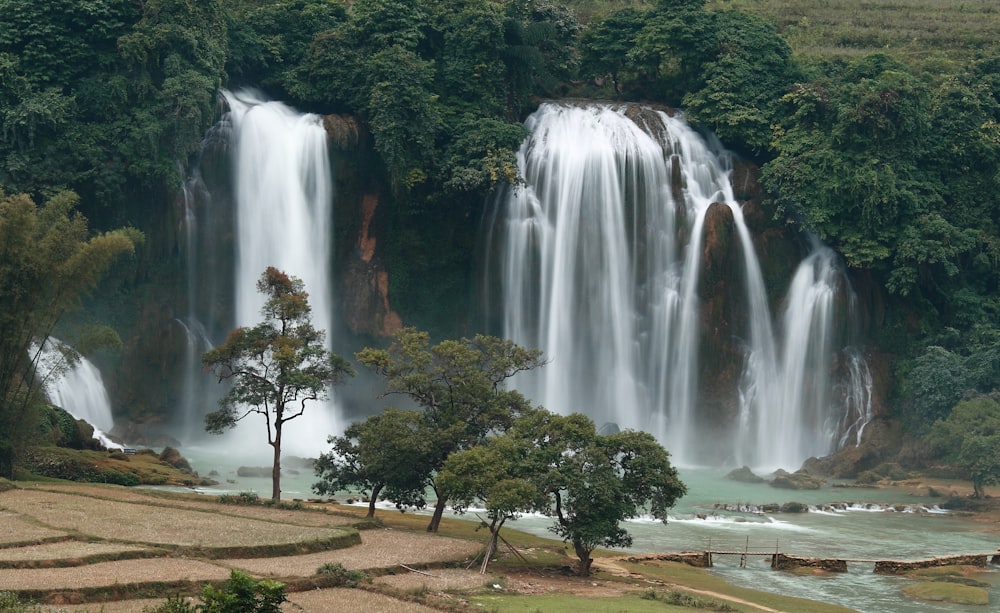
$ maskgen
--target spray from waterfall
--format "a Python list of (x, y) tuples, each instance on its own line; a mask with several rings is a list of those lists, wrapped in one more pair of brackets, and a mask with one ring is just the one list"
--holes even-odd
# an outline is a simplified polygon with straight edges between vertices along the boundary
[[(833, 296), (848, 290), (830, 249), (815, 249), (795, 277), (780, 327), (774, 323), (752, 237), (730, 184), (731, 155), (709, 143), (678, 117), (635, 106), (543, 104), (526, 122), (530, 133), (517, 154), (524, 183), (496, 199), (484, 220), (485, 286), (487, 321), (508, 339), (543, 350), (550, 363), (518, 379), (517, 387), (551, 411), (587, 413), (598, 422), (654, 432), (682, 464), (733, 462), (762, 466), (796, 467), (804, 458), (834, 450), (845, 428), (861, 431), (864, 409), (852, 407), (841, 412), (855, 415), (847, 426), (834, 402), (832, 365)], [(729, 423), (707, 423), (702, 416), (703, 357), (701, 280), (707, 216), (713, 205), (729, 208), (742, 270), (732, 282), (743, 287), (745, 309), (737, 342), (745, 356), (743, 374), (732, 394), (733, 416)]]
[[(252, 326), (260, 321), (264, 297), (256, 291), (256, 281), (269, 265), (302, 279), (308, 292), (314, 327), (330, 332), (333, 322), (333, 297), (331, 271), (333, 185), (328, 154), (327, 135), (319, 116), (300, 113), (279, 102), (269, 101), (252, 91), (222, 92), (230, 110), (225, 119), (233, 165), (233, 190), (235, 201), (235, 223), (234, 318), (236, 326)], [(336, 407), (331, 403), (326, 406), (314, 406), (300, 417), (288, 423), (283, 447), (291, 454), (313, 456), (326, 446), (326, 436), (340, 431), (335, 418)], [(248, 446), (263, 441), (261, 424), (247, 423), (237, 428), (236, 435)]]

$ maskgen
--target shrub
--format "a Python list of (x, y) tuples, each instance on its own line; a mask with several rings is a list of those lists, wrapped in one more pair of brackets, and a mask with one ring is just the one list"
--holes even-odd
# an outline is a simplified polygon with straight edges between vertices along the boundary
[(169, 597), (167, 601), (155, 607), (143, 607), (143, 613), (197, 613), (197, 608), (187, 598), (180, 596)]
[(267, 499), (261, 503), (263, 506), (285, 510), (301, 510), (305, 508), (301, 500), (294, 500), (290, 502), (282, 501), (276, 501), (272, 499)]
[(226, 504), (244, 506), (256, 506), (261, 504), (261, 500), (257, 493), (252, 491), (245, 491), (234, 495), (226, 494), (220, 495), (218, 498), (218, 502), (222, 504)]
[(248, 575), (238, 570), (232, 570), (230, 578), (221, 589), (208, 584), (203, 590), (201, 597), (203, 604), (196, 608), (201, 613), (281, 613), (281, 603), (285, 602), (284, 584), (267, 580), (256, 581)]
[(257, 581), (241, 571), (233, 570), (229, 579), (220, 589), (208, 584), (203, 588), (201, 596), (202, 603), (196, 605), (183, 596), (173, 596), (165, 602), (153, 608), (144, 608), (143, 613), (281, 613), (281, 603), (285, 602), (284, 584), (266, 580)]
[(317, 569), (316, 574), (323, 577), (332, 579), (332, 583), (331, 587), (355, 587), (360, 583), (370, 581), (368, 575), (361, 571), (350, 570), (339, 563), (325, 563)]
[(739, 611), (739, 610), (726, 603), (713, 600), (700, 598), (686, 593), (674, 590), (662, 593), (650, 588), (641, 594), (639, 597), (645, 600), (650, 600), (676, 606), (694, 608), (692, 609), (717, 611), (721, 613), (727, 613)]

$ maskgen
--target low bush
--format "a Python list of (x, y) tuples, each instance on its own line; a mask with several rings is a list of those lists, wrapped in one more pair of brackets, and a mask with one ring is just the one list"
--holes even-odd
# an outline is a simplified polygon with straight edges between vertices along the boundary
[(266, 580), (257, 581), (241, 571), (233, 570), (228, 581), (218, 588), (210, 584), (203, 588), (201, 596), (202, 603), (197, 605), (182, 597), (173, 597), (157, 607), (144, 609), (144, 613), (281, 613), (281, 603), (286, 601), (283, 583)]
[(316, 574), (328, 579), (332, 579), (332, 585), (329, 587), (355, 587), (360, 583), (371, 581), (370, 578), (365, 572), (348, 569), (339, 563), (325, 563), (317, 569)]

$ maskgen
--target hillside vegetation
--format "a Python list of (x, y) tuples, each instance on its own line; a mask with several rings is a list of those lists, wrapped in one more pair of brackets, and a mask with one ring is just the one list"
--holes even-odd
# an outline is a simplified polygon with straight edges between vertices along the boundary
[[(88, 311), (141, 347), (187, 309), (186, 265), (180, 254), (178, 195), (185, 168), (198, 158), (204, 135), (219, 117), (219, 90), (253, 85), (301, 109), (355, 116), (371, 139), (373, 176), (385, 198), (379, 228), (393, 306), (405, 322), (442, 337), (466, 334), (474, 304), (476, 233), (484, 202), (495, 187), (520, 181), (515, 152), (524, 137), (523, 121), (541, 99), (573, 96), (640, 101), (682, 108), (689, 121), (716, 134), (726, 146), (760, 166), (766, 213), (776, 225), (822, 239), (840, 254), (866, 295), (869, 352), (887, 356), (880, 383), (890, 401), (882, 415), (902, 422), (911, 437), (923, 437), (965, 400), (995, 414), (1000, 384), (1000, 46), (1000, 9), (991, 1), (881, 0), (633, 0), (628, 2), (519, 0), (290, 0), (286, 2), (147, 0), (55, 0), (47, 4), (0, 1), (0, 223), (43, 202), (77, 202), (95, 232), (134, 227), (148, 239), (135, 259), (110, 270), (114, 281), (97, 292), (105, 307)], [(0, 254), (0, 297), (27, 286), (22, 274), (35, 249), (19, 249)], [(964, 457), (966, 468), (979, 455), (938, 437), (938, 444), (913, 445), (908, 464)], [(159, 418), (175, 405), (145, 390), (120, 403), (135, 417)], [(27, 395), (0, 397), (0, 423), (23, 424)], [(31, 380), (31, 366), (0, 371), (0, 391)], [(1000, 433), (976, 430), (976, 448), (1000, 458)], [(174, 360), (165, 345), (160, 356), (124, 357), (153, 371)], [(0, 455), (10, 460), (21, 446), (10, 428), (0, 430)], [(0, 339), (19, 337), (20, 321), (0, 318)], [(64, 246), (50, 240), (41, 253), (57, 263)], [(62, 333), (65, 322), (51, 322), (44, 331)], [(69, 225), (78, 210), (67, 206), (63, 225)], [(52, 290), (40, 280), (37, 295)]]

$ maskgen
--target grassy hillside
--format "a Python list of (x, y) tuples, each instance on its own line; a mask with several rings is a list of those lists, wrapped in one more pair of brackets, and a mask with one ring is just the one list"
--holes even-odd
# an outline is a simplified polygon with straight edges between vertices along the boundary
[(880, 51), (935, 72), (993, 45), (1000, 39), (1000, 4), (993, 0), (774, 0), (710, 0), (708, 5), (714, 8), (732, 8), (755, 14), (773, 21), (798, 55), (803, 58), (851, 57)]
[[(884, 52), (933, 73), (946, 71), (951, 65), (1000, 42), (1000, 3), (992, 0), (707, 0), (706, 5), (714, 10), (737, 9), (772, 20), (801, 59), (850, 58), (878, 51)], [(656, 0), (563, 0), (585, 22), (627, 6), (640, 7), (654, 5)]]

